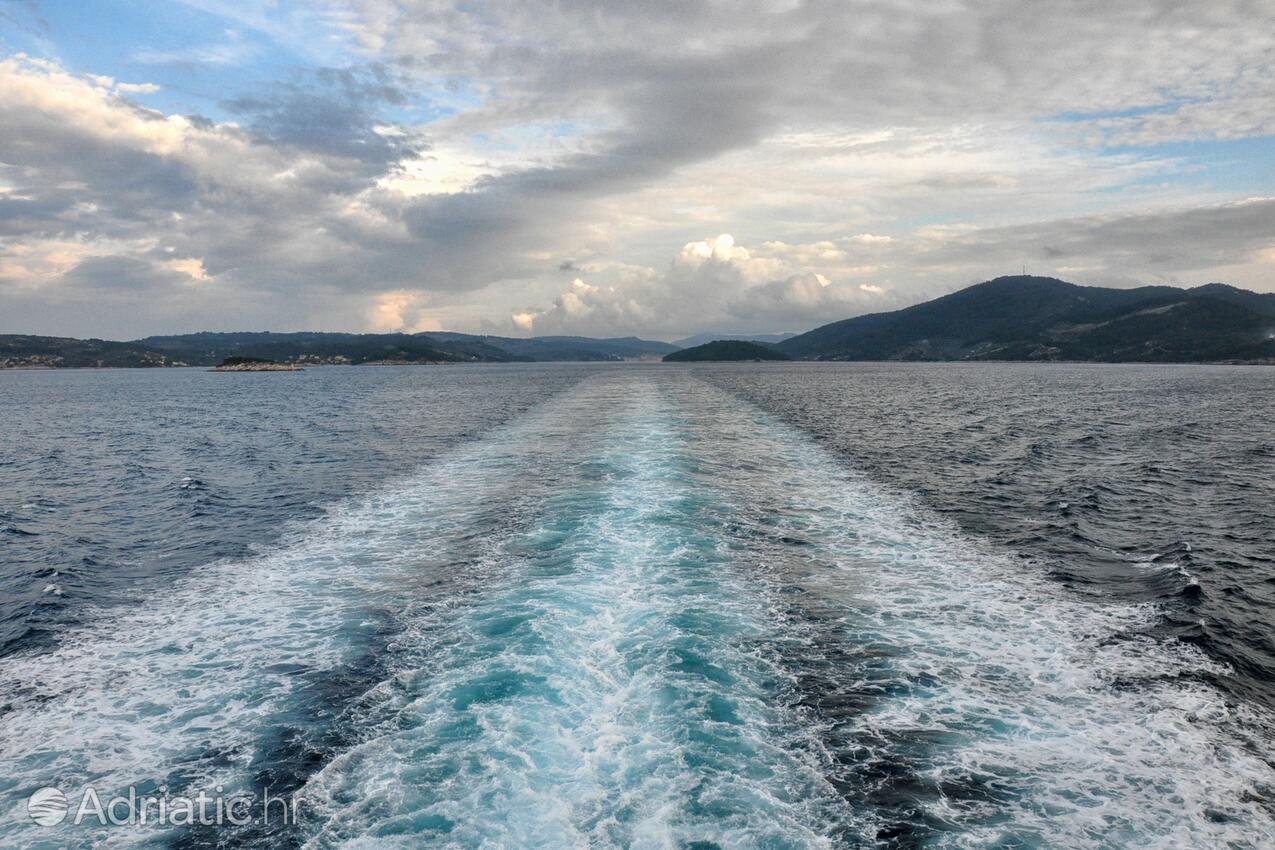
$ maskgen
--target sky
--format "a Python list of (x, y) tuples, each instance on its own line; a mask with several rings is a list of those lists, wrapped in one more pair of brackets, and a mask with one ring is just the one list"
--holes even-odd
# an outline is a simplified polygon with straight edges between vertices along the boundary
[(999, 275), (1026, 272), (1103, 286), (1222, 283), (1275, 292), (1275, 3), (1270, 0), (931, 0), (544, 2), (532, 0), (316, 0), (0, 0), (0, 331), (120, 339), (203, 330), (461, 331), (522, 336), (564, 333), (673, 339), (702, 331), (745, 333), (800, 331), (834, 320), (914, 304)]

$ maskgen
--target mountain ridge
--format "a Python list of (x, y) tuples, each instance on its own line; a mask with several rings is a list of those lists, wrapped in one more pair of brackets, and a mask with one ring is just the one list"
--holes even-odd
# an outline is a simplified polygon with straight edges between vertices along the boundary
[(1174, 362), (1261, 361), (1275, 359), (1275, 294), (1259, 294), (1219, 283), (1186, 289), (1162, 285), (1123, 289), (1083, 286), (1048, 277), (1012, 276), (993, 279), (926, 302), (895, 311), (864, 315), (826, 324), (776, 345), (794, 358), (813, 360), (1014, 360), (1122, 362)]
[(477, 362), (621, 361), (627, 359), (655, 359), (678, 348), (671, 344), (632, 337), (601, 339), (562, 336), (536, 337), (526, 339), (442, 332), (367, 334), (332, 332), (200, 332), (185, 334), (148, 336), (131, 342), (22, 334), (0, 335), (0, 368), (41, 368), (214, 366), (229, 357), (258, 357), (296, 365), (410, 363), (431, 364)]
[(789, 355), (777, 350), (774, 346), (756, 342), (734, 339), (721, 339), (666, 354), (663, 358), (663, 362), (669, 363), (673, 362), (788, 361), (792, 359)]
[[(795, 360), (1001, 360), (1111, 362), (1275, 362), (1275, 294), (1259, 293), (1216, 282), (1190, 288), (1155, 285), (1124, 289), (1077, 285), (1052, 277), (1011, 276), (992, 279), (907, 308), (838, 320), (777, 342), (769, 342), (775, 335), (745, 335), (726, 339), (763, 342)], [(252, 356), (299, 364), (430, 363), (654, 360), (682, 349), (680, 345), (634, 337), (595, 338), (565, 335), (519, 338), (440, 331), (380, 334), (267, 332), (201, 332), (119, 341), (19, 334), (0, 335), (0, 368), (212, 366), (231, 356)]]

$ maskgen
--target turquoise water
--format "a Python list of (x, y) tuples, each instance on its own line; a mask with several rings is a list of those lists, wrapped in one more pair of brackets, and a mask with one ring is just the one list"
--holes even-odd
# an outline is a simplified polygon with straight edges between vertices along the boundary
[[(0, 722), (0, 840), (7, 846), (143, 846), (795, 848), (841, 847), (1260, 848), (1275, 842), (1270, 802), (1275, 772), (1262, 755), (1273, 729), (1262, 709), (1233, 702), (1209, 683), (1221, 665), (1189, 645), (1154, 637), (1155, 605), (1082, 601), (1019, 559), (963, 532), (913, 500), (860, 474), (805, 435), (685, 371), (635, 369), (592, 372), (547, 401), (304, 524), (259, 555), (223, 561), (168, 582), (130, 604), (89, 612), (50, 649), (8, 656), (0, 676), (10, 702)], [(203, 788), (295, 791), (305, 802), (300, 824), (240, 828), (36, 827), (25, 814), (26, 795), (41, 785), (116, 791), (143, 782), (184, 794)]]
[(802, 752), (802, 726), (777, 696), (786, 688), (785, 672), (758, 650), (773, 630), (768, 596), (754, 577), (733, 568), (729, 545), (714, 531), (723, 498), (697, 476), (683, 436), (686, 417), (649, 385), (622, 384), (563, 403), (556, 413), (587, 421), (605, 409), (559, 475), (563, 488), (543, 502), (543, 513), (491, 553), (482, 599), (463, 609), (412, 621), (400, 647), (402, 676), (394, 682), (394, 728), (342, 754), (309, 784), (329, 820), (315, 836), (320, 846), (354, 838), (428, 835), (466, 846), (570, 847), (588, 844), (663, 847), (671, 841), (718, 841), (737, 846), (804, 847), (826, 843), (836, 803), (815, 759)]

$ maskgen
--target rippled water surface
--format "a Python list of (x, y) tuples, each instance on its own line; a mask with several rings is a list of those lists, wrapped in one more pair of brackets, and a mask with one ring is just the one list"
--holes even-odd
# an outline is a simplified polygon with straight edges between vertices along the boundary
[[(1275, 846), (1272, 608), (1275, 587), (1275, 372), (1249, 368), (751, 364), (736, 366), (560, 366), (325, 368), (299, 373), (219, 375), (195, 371), (1, 373), (0, 540), (0, 844), (6, 847), (975, 848), (1261, 848)], [(77, 790), (272, 791), (305, 800), (298, 824), (37, 827), (26, 813), (28, 794), (47, 785)]]

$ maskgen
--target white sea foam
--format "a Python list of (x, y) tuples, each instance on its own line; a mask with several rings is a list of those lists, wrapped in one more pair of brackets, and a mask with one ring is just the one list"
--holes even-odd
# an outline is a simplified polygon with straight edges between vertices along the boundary
[[(1205, 681), (1226, 671), (1192, 647), (1147, 636), (1157, 612), (1150, 606), (1108, 605), (1076, 597), (1044, 579), (1039, 567), (994, 551), (919, 508), (911, 499), (843, 469), (816, 444), (756, 411), (742, 410), (734, 400), (704, 388), (696, 392), (700, 420), (712, 431), (703, 446), (721, 445), (723, 432), (732, 435), (731, 454), (755, 459), (756, 467), (738, 487), (763, 487), (778, 498), (776, 531), (821, 542), (793, 556), (813, 562), (806, 583), (843, 609), (836, 633), (852, 645), (889, 647), (891, 677), (903, 686), (843, 728), (878, 759), (909, 761), (936, 795), (918, 804), (947, 829), (930, 840), (934, 846), (985, 847), (1016, 840), (1021, 847), (1261, 848), (1275, 844), (1271, 805), (1275, 771), (1261, 755), (1275, 728), (1254, 708), (1232, 704)], [(949, 796), (944, 789), (984, 789), (990, 793)]]
[[(210, 567), (131, 606), (92, 612), (49, 653), (7, 657), (0, 678), (10, 709), (0, 717), (0, 844), (19, 847), (132, 845), (155, 837), (135, 830), (39, 830), (25, 813), (26, 795), (40, 786), (116, 788), (150, 779), (242, 788), (257, 766), (264, 729), (306, 722), (303, 683), (367, 661), (363, 653), (394, 635), (378, 660), (385, 675), (334, 721), (356, 743), (333, 755), (301, 792), (315, 806), (305, 832), (312, 847), (675, 847), (699, 840), (725, 847), (866, 846), (905, 816), (855, 783), (877, 763), (908, 770), (924, 793), (910, 801), (933, 830), (925, 842), (935, 847), (1258, 848), (1275, 844), (1269, 808), (1273, 771), (1255, 749), (1271, 742), (1269, 719), (1223, 698), (1206, 680), (1222, 670), (1192, 648), (1147, 637), (1155, 609), (1077, 599), (1024, 563), (961, 534), (906, 498), (847, 470), (806, 437), (679, 373), (655, 379), (636, 372), (602, 374), (546, 407), (367, 497), (341, 506), (262, 557)], [(823, 652), (818, 640), (880, 651), (833, 671), (842, 690), (876, 695), (862, 711), (839, 719), (840, 744), (794, 708), (802, 654)], [(760, 511), (770, 534), (807, 545), (741, 541), (731, 524), (752, 522)], [(817, 642), (808, 623), (777, 616), (793, 586), (795, 604), (823, 610)]]
[(527, 467), (556, 462), (564, 450), (562, 419), (576, 415), (570, 396), (554, 407), (531, 415), (366, 498), (335, 506), (323, 520), (294, 530), (285, 545), (250, 561), (211, 565), (170, 586), (152, 588), (134, 604), (79, 612), (86, 624), (65, 631), (53, 650), (11, 655), (0, 668), (0, 691), (8, 701), (0, 718), (0, 844), (23, 847), (45, 839), (53, 846), (133, 845), (154, 836), (139, 830), (36, 829), (25, 813), (26, 795), (42, 785), (57, 785), (69, 793), (91, 785), (105, 795), (135, 784), (237, 788), (246, 786), (268, 724), (286, 723), (302, 679), (363, 661), (359, 654), (386, 613), (402, 608), (413, 583), (445, 579), (455, 557), (481, 561), (485, 542), (471, 539), (486, 510), (528, 494), (518, 477)]
[(523, 560), (519, 580), (448, 623), (427, 617), (414, 625), (392, 723), (369, 729), (369, 740), (333, 760), (304, 790), (325, 820), (310, 838), (311, 848), (344, 847), (680, 847), (697, 840), (735, 847), (830, 847), (842, 807), (809, 751), (810, 737), (786, 708), (775, 703), (775, 688), (786, 674), (752, 649), (775, 625), (760, 585), (730, 569), (719, 541), (702, 527), (701, 492), (689, 480), (669, 412), (650, 388), (627, 383), (638, 408), (597, 439), (597, 454), (584, 454), (597, 474), (597, 487), (561, 493), (547, 506), (541, 523), (509, 549)]

